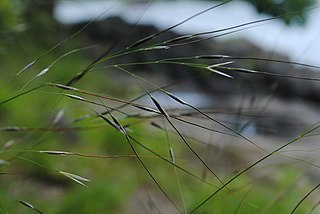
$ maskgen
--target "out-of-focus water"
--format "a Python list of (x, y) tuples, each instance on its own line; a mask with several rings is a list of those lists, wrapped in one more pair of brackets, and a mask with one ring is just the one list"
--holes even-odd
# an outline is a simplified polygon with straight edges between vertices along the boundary
[[(91, 20), (104, 11), (106, 12), (99, 18), (115, 15), (119, 15), (130, 22), (134, 22), (137, 18), (141, 17), (140, 23), (153, 24), (162, 29), (174, 25), (181, 21), (202, 10), (209, 8), (214, 3), (193, 0), (187, 1), (155, 1), (151, 5), (147, 6), (143, 4), (125, 4), (120, 1), (99, 1), (60, 1), (57, 6), (55, 12), (55, 16), (57, 20), (63, 23), (78, 23), (76, 22)], [(319, 26), (320, 20), (320, 8), (310, 11), (308, 22), (305, 27), (287, 27), (281, 22), (277, 20), (265, 22), (252, 28), (243, 30), (233, 34), (221, 37), (223, 39), (244, 37), (268, 51), (274, 51), (288, 55), (292, 60), (296, 61), (320, 66), (320, 30)], [(181, 33), (196, 33), (221, 29), (256, 20), (267, 18), (267, 16), (257, 14), (252, 6), (242, 1), (234, 1), (203, 14), (174, 29)]]

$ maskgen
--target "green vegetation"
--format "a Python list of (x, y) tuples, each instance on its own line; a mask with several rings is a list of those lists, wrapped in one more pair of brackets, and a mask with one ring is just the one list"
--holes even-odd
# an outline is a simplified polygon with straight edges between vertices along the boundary
[[(280, 19), (284, 21), (287, 24), (305, 24), (308, 14), (307, 8), (308, 9), (315, 5), (317, 1), (315, 0), (307, 0), (303, 1), (299, 0), (261, 0), (263, 1), (255, 0), (243, 0), (248, 2), (251, 4), (256, 8), (257, 12), (262, 13), (273, 16), (280, 16)], [(282, 16), (284, 14), (289, 14), (292, 13), (294, 14), (290, 15)], [(302, 11), (304, 12), (295, 13), (298, 11)]]
[[(121, 57), (133, 53), (163, 52), (174, 48), (178, 44), (189, 45), (189, 37), (168, 41), (155, 42), (154, 38), (166, 33), (163, 31), (144, 38), (117, 52), (109, 52), (94, 63), (90, 55), (95, 47), (83, 47), (81, 38), (71, 36), (69, 40), (59, 44), (63, 37), (52, 20), (38, 19), (32, 27), (38, 29), (36, 36), (34, 31), (10, 32), (15, 37), (2, 44), (0, 61), (2, 66), (0, 74), (0, 213), (159, 213), (203, 213), (289, 213), (297, 207), (296, 213), (306, 213), (316, 209), (319, 201), (312, 190), (318, 184), (299, 165), (318, 170), (317, 165), (302, 159), (292, 160), (280, 151), (318, 133), (319, 123), (302, 132), (293, 134), (299, 137), (282, 142), (272, 149), (261, 150), (261, 143), (249, 139), (241, 133), (241, 129), (235, 129), (232, 122), (218, 119), (219, 115), (189, 104), (172, 94), (170, 89), (148, 79), (148, 75), (140, 75), (130, 63), (140, 66), (150, 64), (155, 67), (164, 64), (184, 66), (187, 72), (197, 71), (202, 75), (227, 78), (236, 73), (255, 75), (272, 75), (271, 73), (232, 68), (233, 61), (241, 61), (241, 59), (216, 56), (197, 56), (170, 58), (164, 58), (158, 53), (158, 61), (123, 62)], [(173, 111), (164, 109), (163, 105), (150, 91), (160, 91), (182, 107)], [(149, 106), (132, 99), (144, 94), (155, 106)], [(235, 112), (224, 109), (223, 114), (242, 114), (240, 107)], [(203, 139), (198, 139), (193, 135), (195, 131), (204, 131)], [(18, 22), (9, 19), (0, 25), (9, 26)], [(236, 145), (246, 144), (251, 150), (240, 150)], [(34, 38), (45, 38), (30, 44)], [(118, 81), (117, 74), (127, 81)], [(39, 35), (41, 25), (46, 26)], [(312, 148), (310, 152), (317, 152), (317, 148)], [(212, 63), (215, 58), (222, 60)], [(7, 2), (2, 8), (9, 7)], [(29, 68), (21, 69), (27, 64)], [(201, 42), (203, 37), (197, 37)]]

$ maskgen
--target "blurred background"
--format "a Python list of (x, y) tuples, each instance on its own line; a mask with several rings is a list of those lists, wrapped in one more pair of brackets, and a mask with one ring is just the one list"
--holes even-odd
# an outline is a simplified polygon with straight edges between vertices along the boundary
[[(0, 5), (0, 125), (1, 129), (0, 146), (0, 212), (8, 213), (189, 213), (224, 183), (268, 154), (290, 141), (295, 142), (237, 178), (227, 189), (198, 209), (206, 213), (275, 213), (291, 211), (308, 192), (320, 182), (318, 148), (319, 132), (316, 127), (319, 120), (319, 69), (320, 31), (317, 24), (320, 20), (319, 2), (315, 0), (295, 1), (291, 0), (203, 1), (151, 1), (1, 0)], [(144, 164), (145, 169), (123, 135), (96, 115), (94, 111), (103, 112), (108, 119), (117, 118), (132, 138), (139, 142), (134, 145)], [(299, 213), (317, 213), (319, 192), (315, 191), (298, 208)], [(173, 124), (146, 108), (158, 109), (146, 91), (150, 92), (172, 118)], [(159, 33), (217, 4), (222, 4), (163, 33)], [(52, 83), (74, 86), (84, 91), (67, 91), (53, 86)], [(228, 63), (216, 73), (208, 73), (208, 66), (220, 63)], [(167, 95), (166, 90), (191, 105), (184, 105)], [(150, 35), (157, 35), (136, 47), (131, 45)], [(221, 55), (229, 57), (206, 57), (213, 55)], [(181, 166), (182, 170), (167, 162)], [(217, 173), (212, 174), (207, 166)]]
[[(317, 57), (319, 48), (319, 32), (317, 26), (320, 16), (316, 9), (308, 11), (317, 1), (312, 0), (310, 1), (234, 1), (224, 6), (223, 9), (213, 12), (204, 14), (173, 30), (179, 33), (186, 34), (209, 31), (213, 29), (220, 29), (256, 20), (267, 18), (271, 16), (280, 16), (284, 14), (304, 10), (304, 12), (288, 16), (284, 16), (270, 22), (257, 24), (254, 28), (245, 30), (226, 36), (219, 39), (227, 39), (243, 37), (269, 52), (277, 52), (285, 54), (289, 56), (296, 61), (302, 61), (307, 63), (319, 65), (319, 61)], [(120, 16), (126, 21), (131, 22), (143, 10), (144, 4), (133, 1), (122, 2), (116, 1), (61, 1), (57, 6), (54, 14), (57, 21), (66, 24), (72, 24), (95, 18), (97, 13), (102, 13), (103, 8), (114, 7), (100, 18), (111, 16)], [(192, 14), (205, 9), (211, 6), (213, 1), (155, 1), (148, 7), (140, 21), (141, 24), (151, 24), (161, 29), (171, 26)]]

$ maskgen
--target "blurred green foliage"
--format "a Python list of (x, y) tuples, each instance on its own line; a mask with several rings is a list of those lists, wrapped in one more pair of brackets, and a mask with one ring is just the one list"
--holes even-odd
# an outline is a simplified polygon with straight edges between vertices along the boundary
[(13, 30), (14, 26), (15, 26), (21, 21), (20, 18), (21, 11), (17, 4), (17, 2), (13, 0), (1, 0), (0, 3), (0, 25), (2, 33), (11, 30)]
[[(15, 43), (20, 41), (21, 37), (31, 37), (36, 41), (40, 35), (42, 38), (45, 33), (47, 37), (55, 38), (54, 37), (57, 30), (56, 22), (52, 16), (52, 12), (54, 7), (55, 0), (24, 0), (26, 1), (18, 0), (1, 0), (0, 3), (0, 38), (2, 41), (2, 45)], [(47, 42), (50, 38), (38, 40), (38, 42)]]
[[(280, 16), (284, 14), (294, 13), (295, 13), (291, 15), (286, 16), (282, 16), (281, 19), (283, 21), (287, 24), (303, 24), (305, 23), (307, 19), (307, 15), (306, 11), (301, 10), (305, 10), (315, 5), (316, 1), (317, 0), (244, 0), (254, 5), (256, 9), (259, 13), (262, 13), (267, 14), (273, 16)], [(302, 11), (301, 13), (296, 13), (298, 11)]]

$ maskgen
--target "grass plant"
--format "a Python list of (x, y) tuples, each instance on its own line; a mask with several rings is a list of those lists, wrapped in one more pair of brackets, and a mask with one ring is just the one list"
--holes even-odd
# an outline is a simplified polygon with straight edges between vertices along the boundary
[[(7, 72), (1, 72), (0, 89), (0, 130), (1, 134), (0, 155), (0, 213), (96, 213), (315, 213), (319, 210), (318, 147), (313, 143), (319, 140), (319, 120), (309, 125), (289, 139), (264, 136), (249, 136), (243, 131), (256, 121), (281, 120), (281, 115), (268, 115), (266, 109), (273, 104), (272, 98), (277, 96), (275, 89), (269, 94), (256, 95), (254, 91), (249, 92), (252, 102), (242, 97), (236, 97), (246, 105), (236, 107), (232, 105), (221, 108), (202, 108), (177, 96), (172, 89), (187, 85), (201, 78), (223, 78), (235, 82), (243, 75), (280, 78), (284, 80), (294, 79), (304, 84), (311, 82), (318, 84), (318, 77), (259, 70), (251, 67), (241, 66), (247, 62), (262, 62), (275, 65), (282, 64), (320, 71), (318, 66), (287, 60), (253, 56), (236, 56), (210, 53), (164, 58), (161, 53), (211, 40), (266, 23), (290, 14), (243, 23), (232, 27), (176, 37), (158, 41), (159, 37), (204, 13), (213, 13), (231, 1), (225, 1), (198, 13), (170, 27), (132, 42), (124, 48), (116, 49), (125, 37), (130, 37), (130, 31), (110, 47), (98, 47), (105, 49), (100, 56), (93, 60), (84, 54), (97, 46), (68, 48), (64, 46), (84, 33), (94, 20), (70, 36), (46, 50), (34, 46), (32, 50), (10, 51), (6, 59), (1, 61)], [(138, 70), (147, 65), (155, 67), (162, 65), (183, 67), (186, 73), (193, 72), (197, 73), (163, 85), (147, 75), (141, 75)], [(123, 57), (156, 52), (158, 58), (147, 61), (122, 62)], [(155, 92), (163, 94), (176, 103), (177, 109), (169, 109), (155, 96)], [(126, 85), (125, 81), (116, 82), (115, 73), (131, 83)], [(149, 100), (150, 106), (140, 100)], [(27, 66), (20, 66), (24, 61)], [(277, 132), (282, 132), (281, 126)]]

